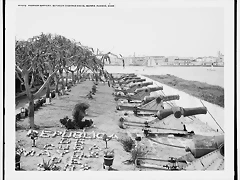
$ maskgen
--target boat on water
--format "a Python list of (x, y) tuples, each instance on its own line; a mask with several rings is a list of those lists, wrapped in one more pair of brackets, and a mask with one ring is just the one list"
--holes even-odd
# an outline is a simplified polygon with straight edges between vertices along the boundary
[(215, 71), (215, 69), (212, 63), (211, 68), (206, 69), (210, 71)]

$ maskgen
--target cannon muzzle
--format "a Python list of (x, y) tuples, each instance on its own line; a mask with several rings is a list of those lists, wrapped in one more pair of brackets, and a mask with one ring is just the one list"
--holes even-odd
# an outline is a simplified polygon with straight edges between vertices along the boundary
[(180, 99), (180, 96), (178, 95), (173, 95), (165, 96), (159, 95), (161, 96), (148, 96), (144, 97), (143, 104), (145, 104), (155, 99), (157, 104), (158, 104), (163, 101), (180, 100), (178, 99)]
[(118, 122), (118, 126), (123, 129), (127, 128), (126, 127), (124, 124), (124, 122), (127, 120), (125, 118), (121, 117)]
[(200, 114), (206, 114), (207, 112), (207, 108), (205, 107), (188, 108), (177, 107), (173, 107), (169, 109), (167, 109), (159, 110), (156, 115), (157, 116), (159, 120), (161, 120), (171, 115), (172, 114), (174, 114), (175, 118), (180, 118), (182, 116), (186, 117), (189, 116)]
[(189, 146), (185, 148), (186, 152), (191, 152), (192, 154), (195, 158), (199, 158), (215, 150), (220, 148), (220, 151), (223, 156), (224, 156), (224, 135), (219, 135), (221, 136), (216, 136), (210, 137), (212, 136), (206, 136), (194, 137), (190, 145)]
[(139, 88), (135, 90), (135, 93), (138, 93), (143, 91), (148, 92), (154, 92), (159, 90), (163, 90), (163, 87), (161, 86), (157, 87), (147, 87)]

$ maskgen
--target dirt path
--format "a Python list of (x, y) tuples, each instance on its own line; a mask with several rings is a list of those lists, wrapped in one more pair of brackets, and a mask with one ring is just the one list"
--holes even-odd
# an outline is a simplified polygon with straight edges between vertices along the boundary
[[(119, 118), (125, 113), (123, 112), (116, 111), (116, 103), (112, 95), (113, 89), (106, 84), (99, 84), (97, 87), (97, 92), (92, 101), (85, 98), (86, 94), (90, 91), (93, 84), (93, 81), (86, 81), (71, 88), (71, 92), (68, 92), (69, 95), (62, 96), (60, 99), (53, 99), (52, 104), (44, 106), (35, 112), (35, 124), (40, 126), (39, 135), (43, 130), (59, 131), (63, 132), (65, 129), (60, 127), (59, 119), (67, 116), (71, 118), (72, 110), (75, 104), (79, 102), (88, 102), (90, 105), (86, 119), (93, 119), (95, 126), (86, 130), (87, 133), (105, 133), (109, 136), (115, 133), (118, 138), (129, 135), (135, 137), (137, 133), (143, 135), (141, 128), (133, 128), (123, 129), (119, 128), (118, 123)], [(42, 163), (42, 159), (48, 160), (49, 159), (55, 156), (60, 157), (57, 152), (61, 136), (57, 136), (54, 138), (39, 138), (36, 142), (37, 147), (33, 148), (37, 153), (33, 156), (22, 156), (21, 161), (22, 169), (34, 171), (37, 170), (37, 164)], [(151, 152), (147, 155), (150, 157), (159, 158), (168, 160), (170, 156), (178, 158), (184, 156), (188, 156), (188, 158), (193, 158), (187, 153), (186, 153), (184, 148), (176, 148), (156, 143), (145, 138), (143, 138), (140, 144)], [(84, 158), (79, 161), (83, 164), (88, 163), (93, 171), (105, 171), (103, 168), (103, 151), (105, 147), (105, 142), (100, 139), (86, 139), (83, 152), (89, 155), (89, 148), (93, 146), (94, 144), (100, 147), (99, 156), (98, 158)], [(114, 170), (123, 171), (127, 171), (140, 170), (131, 165), (124, 165), (122, 162), (130, 158), (130, 154), (123, 150), (123, 148), (120, 143), (116, 139), (112, 139), (108, 144), (109, 149), (114, 149), (115, 155), (113, 166)], [(213, 133), (211, 129), (196, 118), (191, 119), (187, 118), (182, 118), (177, 120), (171, 116), (162, 121), (155, 124), (164, 127), (177, 127), (182, 128), (181, 123), (189, 124), (196, 127), (205, 132)], [(28, 126), (28, 119), (18, 122), (21, 129), (16, 131), (16, 141), (20, 141), (19, 143), (28, 151), (32, 150), (31, 143), (31, 139), (26, 136), (28, 130), (24, 129)], [(172, 144), (184, 147), (190, 142), (191, 138), (179, 138), (157, 137), (156, 140), (161, 143)], [(58, 164), (61, 168), (62, 171), (65, 164), (70, 163), (71, 156), (73, 156), (73, 150), (76, 139), (70, 138), (71, 141), (69, 151), (70, 152), (61, 157), (62, 161)], [(45, 155), (37, 156), (43, 149), (43, 146), (47, 144), (54, 144), (53, 150), (49, 150), (51, 153), (51, 157)], [(143, 121), (143, 122), (147, 119), (134, 117), (130, 112), (126, 117), (127, 118), (132, 120)], [(76, 171), (81, 170), (81, 165), (75, 165)], [(168, 163), (159, 162), (158, 165), (163, 165)], [(77, 131), (82, 132), (82, 130), (74, 130)], [(150, 169), (141, 169), (144, 170), (152, 170)]]
[[(93, 100), (89, 100), (84, 97), (90, 90), (93, 84), (90, 80), (76, 86), (71, 88), (71, 92), (67, 95), (63, 96), (59, 99), (53, 99), (52, 105), (46, 105), (35, 112), (35, 124), (40, 125), (39, 134), (43, 130), (50, 130), (54, 131), (58, 130), (63, 132), (65, 129), (60, 127), (59, 119), (65, 116), (71, 117), (72, 110), (75, 104), (79, 102), (86, 102), (90, 104), (90, 108), (88, 111), (89, 117), (86, 117), (86, 119), (92, 118), (96, 127), (86, 130), (89, 132), (95, 131), (97, 133), (107, 133), (107, 135), (117, 134), (118, 138), (122, 135), (120, 131), (116, 122), (120, 118), (114, 113), (115, 109), (115, 102), (111, 94), (113, 89), (103, 84), (98, 85), (98, 90)], [(131, 166), (122, 166), (122, 161), (127, 160), (127, 153), (123, 150), (121, 145), (116, 140), (112, 140), (107, 144), (111, 149), (114, 148), (115, 152), (114, 168), (120, 170), (131, 170), (134, 168)], [(17, 131), (16, 132), (16, 141), (21, 140), (20, 144), (28, 151), (32, 149), (31, 144), (31, 139), (26, 137), (27, 130), (24, 129), (28, 126), (28, 118), (19, 123), (22, 129)], [(35, 155), (32, 157), (28, 157), (22, 156), (21, 163), (22, 161), (22, 168), (25, 170), (37, 170), (37, 163), (42, 163), (42, 157), (46, 160), (51, 158), (45, 155), (38, 157)], [(37, 141), (37, 148), (34, 148), (37, 154), (43, 150), (43, 146), (48, 143), (55, 145), (55, 150), (51, 150), (52, 157), (55, 156), (60, 157), (56, 152), (60, 138), (62, 137), (58, 136), (54, 138), (39, 138)], [(102, 166), (103, 160), (103, 153), (104, 152), (100, 151), (100, 158), (87, 158), (82, 160), (82, 162), (86, 162), (90, 165), (92, 170), (103, 170)], [(90, 146), (97, 144), (102, 150), (106, 146), (104, 141), (97, 139), (93, 140), (86, 140), (86, 144), (84, 148), (84, 152), (87, 153)], [(62, 167), (67, 164), (70, 158), (73, 154), (73, 149), (75, 140), (72, 137), (70, 147), (70, 152), (62, 157), (62, 163), (58, 164)], [(75, 169), (79, 171), (79, 168)]]

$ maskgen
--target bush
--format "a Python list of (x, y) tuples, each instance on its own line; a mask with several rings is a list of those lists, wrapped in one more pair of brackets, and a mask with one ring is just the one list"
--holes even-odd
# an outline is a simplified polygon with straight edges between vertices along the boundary
[(76, 104), (74, 108), (72, 113), (73, 119), (73, 120), (77, 126), (81, 127), (82, 125), (82, 120), (86, 114), (86, 111), (89, 107), (89, 105), (85, 103), (79, 103), (77, 104)]
[(131, 157), (130, 161), (135, 164), (137, 159), (140, 158), (141, 158), (145, 157), (148, 153), (148, 151), (147, 151), (141, 147), (137, 147), (133, 149), (132, 149), (131, 153)]
[(137, 160), (138, 158), (142, 158), (146, 156), (147, 155), (149, 151), (147, 151), (143, 148), (140, 146), (138, 148), (138, 146), (134, 148), (133, 148), (130, 153), (130, 157), (131, 155), (130, 159), (125, 161), (124, 163), (130, 164), (134, 164), (139, 165), (142, 160)]
[(60, 123), (68, 129), (79, 129), (77, 128), (83, 129), (85, 127), (89, 127), (93, 125), (93, 120), (91, 119), (86, 119), (83, 121), (84, 116), (85, 118), (86, 112), (86, 111), (89, 107), (89, 105), (85, 103), (77, 103), (74, 108), (72, 113), (73, 119), (74, 120), (72, 120), (67, 117), (62, 118), (64, 119), (60, 119)]
[(60, 170), (60, 167), (56, 166), (54, 162), (50, 159), (48, 161), (44, 161), (44, 160), (43, 158), (43, 162), (44, 163), (40, 164), (40, 170), (47, 171), (56, 171)]
[(135, 142), (129, 137), (127, 138), (120, 139), (120, 143), (122, 144), (123, 148), (126, 152), (131, 152), (131, 151), (134, 147), (135, 146)]

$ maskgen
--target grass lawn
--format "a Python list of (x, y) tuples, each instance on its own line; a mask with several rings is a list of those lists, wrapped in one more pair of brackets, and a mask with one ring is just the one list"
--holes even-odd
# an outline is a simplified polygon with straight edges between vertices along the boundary
[(187, 93), (191, 95), (211, 103), (224, 107), (224, 88), (220, 87), (221, 86), (210, 85), (206, 83), (195, 81), (184, 80), (184, 79), (168, 74), (164, 75), (145, 75), (145, 76), (164, 84), (182, 91)]

